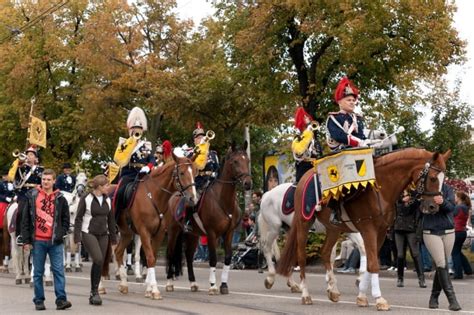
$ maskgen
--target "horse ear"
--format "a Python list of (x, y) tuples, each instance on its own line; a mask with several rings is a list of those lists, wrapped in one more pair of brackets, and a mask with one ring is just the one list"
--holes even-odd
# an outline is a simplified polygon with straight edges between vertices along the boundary
[(231, 144), (231, 148), (232, 152), (236, 151), (236, 146), (237, 148), (236, 142), (234, 139)]
[(452, 153), (451, 149), (449, 149), (444, 153), (443, 152), (442, 156), (445, 162), (450, 158)]
[(248, 144), (247, 140), (245, 140), (242, 148), (243, 151), (247, 151)]

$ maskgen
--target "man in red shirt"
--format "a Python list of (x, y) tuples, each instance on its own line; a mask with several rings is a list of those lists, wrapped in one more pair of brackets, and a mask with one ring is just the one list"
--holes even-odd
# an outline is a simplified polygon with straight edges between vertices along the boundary
[(44, 303), (45, 298), (43, 284), (43, 278), (45, 266), (46, 255), (49, 255), (54, 279), (54, 283), (56, 298), (56, 305), (58, 310), (63, 310), (71, 307), (71, 303), (67, 299), (65, 288), (65, 279), (63, 265), (63, 239), (67, 234), (70, 225), (69, 210), (67, 201), (63, 195), (58, 190), (54, 191), (53, 188), (56, 177), (55, 171), (48, 169), (43, 172), (41, 179), (41, 186), (30, 190), (26, 195), (27, 201), (20, 210), (22, 213), (22, 236), (25, 246), (32, 249), (33, 263), (34, 301), (36, 310), (46, 310)]

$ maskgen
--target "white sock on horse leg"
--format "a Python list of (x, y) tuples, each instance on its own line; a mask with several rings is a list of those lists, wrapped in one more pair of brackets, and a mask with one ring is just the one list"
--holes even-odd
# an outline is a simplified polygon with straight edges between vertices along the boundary
[(210, 284), (216, 284), (216, 267), (210, 267), (210, 273), (209, 280)]
[(139, 261), (135, 261), (134, 272), (136, 277), (141, 277), (140, 268), (140, 261), (138, 260)]
[(371, 273), (367, 272), (365, 272), (362, 277), (361, 281), (359, 285), (359, 291), (362, 293), (366, 294), (369, 286), (371, 275)]
[(5, 265), (3, 266), (8, 266), (9, 262), (9, 256), (5, 256), (4, 259), (3, 264)]
[(80, 253), (78, 252), (77, 253), (76, 252), (74, 257), (75, 265), (77, 267), (81, 266), (80, 265), (80, 261), (81, 261), (80, 257)]
[(127, 265), (131, 265), (132, 263), (132, 254), (127, 254)]
[(149, 284), (157, 286), (155, 285), (157, 284), (156, 281), (155, 269), (154, 268), (150, 268), (149, 267), (148, 272), (147, 278), (149, 278)]
[(377, 273), (371, 273), (371, 281), (372, 291), (372, 295), (374, 298), (378, 298), (381, 297), (381, 293), (379, 281), (379, 274)]
[(361, 256), (360, 259), (360, 265), (359, 272), (362, 273), (367, 271), (367, 256)]
[(230, 265), (224, 265), (222, 274), (221, 275), (221, 283), (227, 283), (228, 281), (229, 272), (230, 268)]
[(71, 252), (67, 252), (66, 255), (66, 266), (70, 266), (71, 264)]

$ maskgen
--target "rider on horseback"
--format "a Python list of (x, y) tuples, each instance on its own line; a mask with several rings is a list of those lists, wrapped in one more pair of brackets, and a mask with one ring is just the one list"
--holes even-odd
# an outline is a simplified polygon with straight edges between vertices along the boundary
[[(360, 92), (346, 76), (339, 81), (334, 95), (335, 101), (339, 106), (340, 110), (337, 112), (331, 112), (326, 122), (327, 138), (327, 142), (331, 150), (335, 151), (351, 147), (362, 147), (379, 143), (382, 140), (374, 140), (366, 139), (364, 132), (364, 124), (362, 116), (353, 112)], [(332, 210), (331, 219), (331, 224), (341, 224), (339, 200), (331, 199), (328, 205)]]
[[(219, 162), (217, 154), (214, 150), (208, 150), (208, 144), (210, 139), (204, 130), (200, 122), (197, 122), (196, 128), (193, 132), (193, 140), (196, 147), (194, 149), (190, 149), (185, 152), (186, 156), (190, 158), (198, 151), (198, 155), (194, 161), (198, 168), (198, 174), (195, 178), (195, 181), (198, 198), (200, 198), (203, 192), (215, 178), (217, 178), (219, 170)], [(191, 218), (198, 205), (197, 205), (190, 211), (186, 211), (186, 215), (184, 229), (187, 232), (192, 231), (191, 222)], [(207, 146), (207, 150), (202, 149)]]
[[(127, 127), (129, 131), (129, 139), (120, 138), (119, 143), (114, 155), (114, 161), (120, 168), (120, 179), (117, 190), (117, 196), (115, 202), (115, 210), (125, 209), (127, 205), (120, 202), (123, 198), (127, 185), (132, 182), (137, 182), (140, 177), (150, 172), (155, 163), (154, 157), (151, 153), (151, 143), (142, 138), (143, 132), (147, 130), (147, 120), (145, 114), (141, 108), (135, 107), (129, 113), (127, 121)], [(118, 210), (115, 214), (118, 215)]]
[(72, 168), (71, 164), (67, 162), (63, 164), (63, 174), (60, 174), (57, 178), (56, 182), (55, 187), (61, 191), (65, 191), (71, 193), (72, 193), (76, 185), (76, 176), (72, 175)]
[(296, 184), (306, 172), (313, 167), (312, 160), (322, 156), (322, 148), (317, 138), (317, 133), (318, 125), (304, 109), (303, 107), (298, 107), (295, 114), (295, 121), (294, 126), (299, 132), (293, 141), (292, 146), (293, 155), (296, 161), (295, 163), (296, 173)]
[[(12, 182), (16, 193), (18, 205), (18, 209), (22, 209), (27, 200), (26, 193), (33, 188), (35, 188), (41, 184), (41, 176), (44, 168), (38, 165), (38, 155), (36, 145), (30, 145), (24, 153), (19, 153), (17, 158), (10, 169), (8, 175), (8, 180)], [(21, 211), (18, 210), (16, 224), (16, 233), (17, 237), (16, 241), (19, 246), (23, 245), (23, 241), (21, 235)]]
[(154, 167), (157, 168), (162, 166), (171, 159), (172, 147), (171, 142), (167, 140), (165, 140), (162, 144), (160, 140), (159, 139), (155, 150), (155, 156), (154, 154), (155, 159), (155, 163)]

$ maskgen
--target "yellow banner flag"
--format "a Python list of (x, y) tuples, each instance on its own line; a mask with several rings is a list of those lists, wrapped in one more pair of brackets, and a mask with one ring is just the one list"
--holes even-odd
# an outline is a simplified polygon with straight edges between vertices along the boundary
[(47, 131), (46, 126), (46, 122), (36, 117), (32, 116), (29, 117), (31, 117), (31, 121), (29, 137), (29, 143), (31, 144), (35, 144), (44, 148), (46, 148), (46, 133)]

